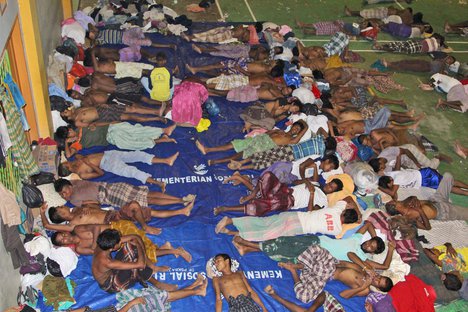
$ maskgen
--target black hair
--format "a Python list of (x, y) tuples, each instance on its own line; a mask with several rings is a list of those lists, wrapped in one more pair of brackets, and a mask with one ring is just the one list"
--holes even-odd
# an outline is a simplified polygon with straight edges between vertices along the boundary
[(260, 22), (256, 22), (254, 26), (256, 30), (257, 33), (259, 33), (263, 31), (263, 24)]
[(385, 249), (385, 245), (384, 241), (379, 237), (377, 236), (370, 239), (371, 241), (375, 241), (377, 245), (376, 250), (373, 252), (376, 254), (381, 254)]
[(51, 222), (55, 224), (59, 224), (67, 221), (61, 217), (58, 212), (57, 207), (50, 207), (49, 210), (49, 218)]
[(230, 256), (226, 254), (222, 253), (218, 254), (213, 258), (216, 259), (217, 257), (221, 257), (224, 259), (222, 260), (227, 260), (228, 258), (229, 262), (229, 266), (233, 265), (232, 264), (232, 261)]
[(327, 153), (335, 152), (336, 151), (337, 143), (335, 138), (330, 136), (324, 140), (326, 150), (326, 154)]
[(121, 238), (119, 231), (114, 229), (107, 229), (100, 233), (97, 239), (97, 245), (103, 250), (108, 250), (114, 248), (114, 246), (120, 242)]
[(69, 176), (71, 174), (73, 173), (69, 170), (69, 169), (65, 167), (64, 163), (61, 163), (58, 167), (58, 175), (61, 177)]
[(425, 30), (424, 31), (424, 32), (432, 34), (434, 32), (433, 27), (429, 24), (428, 24), (424, 25)]
[(340, 191), (342, 190), (344, 185), (343, 186), (343, 182), (339, 179), (334, 179), (329, 182), (331, 183), (335, 183), (337, 186), (336, 192)]
[(65, 186), (72, 186), (72, 183), (68, 180), (61, 178), (54, 181), (54, 188), (56, 192), (61, 192)]
[(91, 39), (89, 37), (90, 31), (88, 31), (90, 30), (86, 31), (85, 36), (86, 38)]
[(286, 87), (292, 88), (290, 89), (294, 90), (298, 88), (294, 85), (289, 85)]
[(298, 56), (300, 55), (299, 50), (297, 47), (297, 46), (292, 49), (293, 56), (299, 57)]
[(358, 139), (359, 144), (360, 144), (362, 145), (364, 141), (364, 139), (368, 137), (369, 136), (365, 134), (361, 134), (360, 136), (359, 134), (357, 141)]
[(296, 106), (300, 109), (299, 110), (298, 112), (300, 113), (304, 112), (304, 104), (297, 99), (290, 103), (290, 105), (292, 105)]
[(91, 53), (91, 49), (89, 48), (84, 51), (84, 54), (83, 65), (87, 67), (92, 67), (93, 65), (92, 57)]
[(400, 213), (396, 208), (396, 204), (394, 202), (390, 202), (386, 204), (385, 205), (385, 209), (388, 214), (392, 216), (394, 216), (400, 214)]
[[(279, 46), (277, 46), (273, 48), (275, 52), (275, 54), (281, 54), (285, 51), (284, 50), (283, 47)], [(275, 50), (279, 51), (280, 52), (276, 53), (276, 51)]]
[(91, 84), (91, 80), (89, 76), (84, 76), (86, 77), (83, 77), (79, 79), (78, 78), (77, 84), (82, 87), (86, 87), (85, 88), (90, 86)]
[(67, 139), (69, 131), (69, 127), (67, 126), (61, 126), (59, 127), (58, 127), (55, 133), (55, 137), (59, 139), (63, 139), (63, 140)]
[(431, 37), (432, 38), (438, 39), (440, 46), (443, 47), (447, 48), (447, 46), (445, 42), (445, 37), (437, 33), (433, 33)]
[(322, 108), (328, 108), (332, 109), (333, 107), (333, 106), (330, 101), (330, 100), (332, 96), (329, 92), (323, 92), (320, 96), (320, 98), (323, 104), (322, 103)]
[(156, 55), (156, 59), (167, 60), (167, 57), (165, 53), (163, 52), (158, 52)]
[(270, 74), (271, 76), (275, 78), (276, 77), (282, 77), (284, 74), (284, 66), (278, 65), (276, 65), (271, 69)]
[(344, 218), (344, 224), (351, 224), (357, 222), (358, 218), (358, 216), (357, 212), (353, 209), (346, 209), (344, 212), (343, 216)]
[(382, 188), (387, 189), (389, 188), (388, 185), (391, 181), (391, 178), (388, 176), (381, 176), (378, 181), (378, 186)]
[[(331, 155), (327, 155), (323, 157), (322, 157), (321, 161), (323, 162), (328, 160), (333, 164), (334, 168), (334, 169), (338, 169), (339, 165), (339, 161), (337, 156), (333, 154), (329, 154)], [(341, 182), (343, 181), (336, 179), (337, 180)]]
[(413, 24), (425, 24), (425, 22), (423, 20), (423, 14), (420, 12), (418, 12), (413, 15)]
[(297, 121), (293, 123), (291, 127), (291, 128), (296, 125), (300, 127), (301, 128), (301, 132), (305, 127), (304, 123), (300, 122), (301, 121)]
[(393, 285), (393, 281), (388, 277), (382, 276), (382, 279), (383, 277), (385, 281), (385, 285), (380, 287), (376, 287), (378, 288), (383, 292), (387, 293), (388, 292), (392, 289)]
[(324, 76), (322, 71), (316, 69), (312, 71), (313, 76), (316, 80), (320, 79), (324, 79)]
[(379, 158), (376, 158), (369, 160), (368, 163), (376, 173), (379, 172), (380, 168), (380, 163)]
[(54, 232), (50, 237), (50, 239), (53, 245), (58, 246), (62, 246), (57, 240), (58, 232)]
[(74, 90), (70, 89), (66, 91), (66, 94), (71, 97), (72, 93), (72, 91)]
[(291, 31), (290, 31), (283, 36), (284, 41), (288, 40), (289, 38), (293, 38), (295, 37), (295, 33)]
[(445, 279), (443, 282), (445, 286), (448, 290), (456, 291), (460, 290), (462, 286), (462, 282), (460, 280), (457, 275), (454, 274), (449, 272), (450, 273), (445, 273)]

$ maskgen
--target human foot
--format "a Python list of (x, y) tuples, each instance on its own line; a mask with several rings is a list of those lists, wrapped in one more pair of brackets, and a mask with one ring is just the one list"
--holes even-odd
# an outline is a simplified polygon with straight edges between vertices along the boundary
[(463, 148), (459, 142), (457, 141), (455, 141), (454, 144), (454, 150), (457, 155), (464, 159), (468, 158)]
[(216, 216), (220, 213), (224, 211), (224, 206), (218, 206), (220, 207), (216, 207), (213, 209), (213, 213), (215, 217)]
[(180, 153), (178, 152), (175, 153), (175, 154), (168, 158), (167, 159), (167, 163), (169, 166), (173, 166)]
[(450, 164), (450, 162), (451, 164), (453, 160), (450, 156), (440, 153), (435, 157), (437, 158), (441, 161), (445, 162)]
[(448, 22), (446, 21), (444, 24), (444, 32), (447, 33), (451, 31), (451, 28)]
[(299, 20), (295, 19), (295, 21), (296, 25), (300, 28), (303, 28), (304, 24), (305, 23), (300, 22)]
[(415, 113), (415, 111), (416, 110), (412, 109), (411, 110), (407, 112), (407, 115), (410, 117), (414, 117)]
[(271, 285), (267, 285), (264, 289), (264, 290), (268, 295), (272, 295), (276, 293), (275, 292), (272, 286)]
[(152, 235), (159, 235), (162, 231), (162, 229), (161, 228), (157, 228), (153, 227), (147, 225), (143, 228), (145, 232), (146, 233)]
[(204, 275), (198, 274), (197, 278), (191, 285), (186, 288), (191, 289), (193, 289), (197, 287), (202, 285), (205, 279)]
[(423, 113), (421, 114), (417, 117), (416, 122), (412, 125), (411, 125), (409, 129), (414, 130), (412, 131), (416, 131), (419, 126), (421, 122), (426, 116), (426, 115), (427, 114)]
[(239, 203), (242, 204), (246, 203), (246, 202), (251, 200), (252, 199), (254, 198), (250, 195), (246, 195), (248, 196), (244, 196), (239, 199)]
[(186, 41), (190, 41), (190, 39), (185, 33), (181, 33), (180, 35), (182, 39), (184, 39)]
[(203, 52), (201, 50), (197, 45), (193, 44), (191, 46), (194, 51), (200, 54)]
[(192, 255), (188, 252), (182, 247), (179, 247), (176, 249), (177, 251), (176, 257), (180, 256), (189, 263), (192, 261)]
[(381, 60), (382, 65), (387, 68), (388, 67), (388, 63), (383, 57)]
[(223, 184), (226, 184), (231, 181), (233, 185), (239, 185), (240, 183), (239, 179), (241, 176), (239, 171), (237, 171), (233, 173), (232, 176), (229, 177), (224, 179), (223, 182)]
[(207, 279), (204, 279), (202, 285), (197, 289), (197, 293), (196, 294), (200, 296), (205, 297), (206, 295), (207, 286), (208, 284)]
[(352, 13), (350, 9), (345, 5), (344, 10), (344, 14), (347, 16), (352, 16)]
[(436, 109), (437, 110), (442, 108), (446, 105), (445, 104), (442, 98), (439, 98), (437, 103), (435, 107)]
[(193, 74), (197, 74), (196, 73), (195, 69), (188, 64), (185, 65), (187, 69), (188, 70)]
[(192, 194), (188, 194), (188, 195), (182, 197), (182, 199), (184, 203), (184, 205), (187, 205), (194, 201), (196, 199), (196, 195)]
[(216, 226), (215, 231), (216, 234), (220, 233), (222, 231), (223, 231), (222, 233), (225, 233), (226, 229), (227, 224), (228, 226), (229, 217), (225, 216), (220, 220)]
[(196, 143), (197, 148), (201, 151), (203, 155), (206, 155), (207, 154), (205, 146), (201, 145), (203, 144), (197, 140), (196, 139), (195, 145)]
[(195, 199), (190, 203), (186, 206), (186, 207), (182, 209), (183, 214), (187, 215), (185, 216), (190, 216), (190, 214), (194, 206)]
[(163, 130), (165, 134), (165, 135), (170, 136), (173, 132), (177, 126), (175, 123), (174, 124), (168, 127), (164, 128), (164, 130)]
[(237, 240), (236, 241), (237, 236), (233, 238), (232, 243), (233, 245), (237, 250), (241, 256), (244, 256), (245, 255), (245, 251), (244, 247), (240, 244), (239, 244)]
[(160, 246), (159, 249), (173, 249), (173, 248), (170, 242), (168, 240), (167, 242)]
[(239, 161), (231, 160), (229, 164), (227, 166), (229, 169), (234, 170), (238, 170), (240, 169), (242, 165)]

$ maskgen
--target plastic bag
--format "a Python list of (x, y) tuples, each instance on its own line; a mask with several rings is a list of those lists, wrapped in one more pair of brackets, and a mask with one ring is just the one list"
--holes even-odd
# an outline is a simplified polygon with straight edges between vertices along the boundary
[(39, 207), (43, 204), (44, 200), (42, 192), (35, 186), (31, 184), (23, 182), (22, 193), (23, 201), (25, 205), (29, 208), (35, 208)]
[(372, 167), (366, 163), (362, 162), (354, 162), (349, 164), (345, 167), (344, 171), (351, 176), (360, 194), (363, 195), (370, 193), (378, 189), (378, 178), (377, 174), (373, 171)]
[(53, 173), (47, 172), (39, 172), (41, 173), (31, 176), (30, 179), (31, 183), (36, 186), (39, 185), (53, 183), (55, 179), (55, 177)]

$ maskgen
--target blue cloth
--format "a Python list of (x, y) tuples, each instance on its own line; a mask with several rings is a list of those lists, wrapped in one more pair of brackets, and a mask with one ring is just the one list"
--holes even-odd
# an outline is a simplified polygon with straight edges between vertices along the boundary
[(361, 260), (366, 261), (367, 257), (366, 253), (361, 249), (361, 243), (363, 235), (357, 232), (348, 238), (338, 239), (331, 238), (325, 235), (319, 236), (320, 246), (329, 251), (333, 257), (339, 260), (350, 261), (347, 255), (349, 251), (350, 252), (354, 252)]
[(11, 95), (19, 113), (20, 113), (20, 118), (23, 128), (24, 131), (29, 131), (30, 127), (28, 123), (24, 112), (22, 108), (26, 103), (24, 97), (23, 97), (19, 88), (15, 82), (13, 80), (12, 76), (8, 73), (7, 73), (4, 79), (4, 83), (6, 83), (10, 91)]
[(442, 179), (442, 175), (440, 174), (435, 170), (431, 168), (427, 167), (428, 168), (421, 168), (419, 171), (422, 177), (422, 186), (431, 188), (436, 189), (437, 189)]
[(323, 136), (319, 135), (309, 140), (293, 145), (291, 145), (293, 152), (294, 158), (297, 160), (307, 156), (314, 155), (323, 155), (325, 151), (325, 145), (324, 141)]
[(391, 111), (386, 107), (384, 107), (378, 111), (374, 116), (374, 117), (370, 119), (364, 120), (365, 128), (365, 134), (369, 134), (372, 130), (376, 129), (385, 128), (388, 122), (388, 120), (391, 114)]
[(73, 98), (69, 97), (67, 93), (62, 89), (55, 84), (54, 83), (50, 83), (48, 87), (49, 96), (58, 96), (63, 98), (67, 101), (69, 102), (73, 102)]

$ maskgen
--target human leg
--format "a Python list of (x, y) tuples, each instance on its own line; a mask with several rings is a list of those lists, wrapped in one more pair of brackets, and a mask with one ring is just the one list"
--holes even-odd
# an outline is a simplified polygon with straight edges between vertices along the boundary
[(240, 254), (242, 256), (248, 253), (255, 252), (261, 252), (261, 250), (258, 246), (258, 243), (249, 242), (245, 240), (238, 236), (235, 236), (232, 241), (233, 244)]
[(175, 216), (182, 215), (189, 216), (192, 210), (194, 205), (194, 201), (188, 204), (188, 205), (181, 209), (175, 210), (153, 210), (151, 211), (151, 215), (152, 217), (163, 218), (167, 218)]
[(206, 279), (204, 279), (202, 275), (199, 275), (194, 283), (184, 289), (177, 290), (171, 291), (168, 292), (168, 301), (172, 302), (177, 300), (191, 296), (197, 295), (202, 296), (206, 296), (206, 291), (208, 283)]
[(148, 204), (153, 205), (165, 206), (163, 205), (181, 204), (185, 201), (181, 198), (164, 193), (154, 191), (150, 191), (147, 196)]
[(214, 152), (227, 151), (233, 149), (233, 145), (230, 143), (223, 145), (215, 147), (208, 147), (204, 146), (201, 142), (197, 140), (196, 143), (195, 141), (197, 147), (204, 155), (208, 153)]
[(242, 158), (243, 152), (239, 152), (241, 153), (237, 153), (231, 156), (224, 157), (219, 159), (212, 159), (208, 160), (208, 165), (212, 165), (229, 162), (233, 160), (236, 160)]

